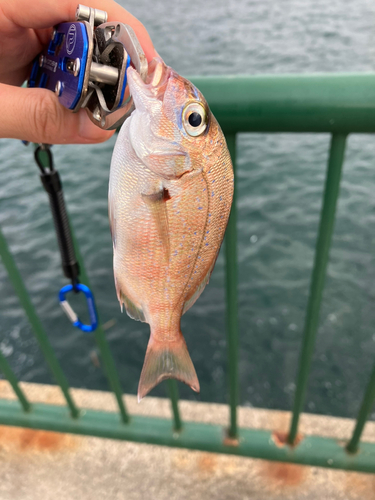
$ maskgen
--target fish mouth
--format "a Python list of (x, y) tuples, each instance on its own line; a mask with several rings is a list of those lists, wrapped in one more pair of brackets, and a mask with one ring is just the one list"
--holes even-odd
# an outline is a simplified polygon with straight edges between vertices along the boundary
[(160, 99), (164, 94), (170, 77), (172, 72), (171, 68), (166, 65), (161, 58), (155, 57), (149, 64), (148, 70), (148, 74), (146, 78), (145, 84), (153, 89), (157, 90), (157, 95), (156, 97)]
[(160, 57), (156, 57), (148, 64), (148, 73), (144, 82), (138, 73), (134, 68), (130, 67), (127, 71), (128, 82), (130, 91), (135, 103), (135, 107), (143, 107), (142, 104), (147, 108), (147, 103), (150, 104), (150, 101), (156, 99), (163, 102), (165, 93), (168, 85), (168, 82), (173, 72), (171, 68), (166, 65)]

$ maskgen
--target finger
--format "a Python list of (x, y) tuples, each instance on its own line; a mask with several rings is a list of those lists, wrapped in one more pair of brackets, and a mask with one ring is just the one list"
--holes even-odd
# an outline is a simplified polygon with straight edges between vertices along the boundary
[(26, 140), (31, 142), (53, 144), (76, 143), (96, 143), (105, 141), (113, 135), (114, 131), (104, 131), (92, 123), (83, 109), (78, 113), (73, 113), (62, 106), (54, 93), (45, 89), (33, 88), (21, 88), (8, 85), (0, 84), (0, 100), (2, 104), (2, 114), (7, 118), (0, 121), (0, 137)]
[[(38, 2), (27, 0), (1, 0), (0, 5), (1, 9), (6, 17), (15, 24), (22, 27), (36, 29), (49, 28), (61, 22), (74, 20), (77, 7), (79, 0), (38, 0)], [(149, 62), (156, 54), (150, 36), (142, 23), (122, 7), (112, 0), (91, 0), (89, 6), (108, 12), (108, 21), (116, 21), (128, 24), (133, 28)]]

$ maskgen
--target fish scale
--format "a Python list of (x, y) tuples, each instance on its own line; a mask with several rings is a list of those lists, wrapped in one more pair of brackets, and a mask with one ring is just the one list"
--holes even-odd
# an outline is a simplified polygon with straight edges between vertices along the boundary
[[(199, 383), (180, 328), (181, 317), (195, 302), (208, 282), (222, 242), (230, 211), (233, 194), (233, 169), (223, 133), (202, 95), (190, 82), (179, 75), (157, 58), (150, 63), (148, 80), (144, 83), (133, 68), (128, 69), (129, 88), (135, 102), (135, 110), (121, 128), (113, 153), (109, 185), (109, 212), (114, 253), (114, 275), (119, 300), (131, 317), (149, 323), (151, 332), (138, 391), (139, 400), (164, 378), (175, 378), (188, 384), (194, 390), (199, 391)], [(192, 126), (189, 116), (195, 112)]]

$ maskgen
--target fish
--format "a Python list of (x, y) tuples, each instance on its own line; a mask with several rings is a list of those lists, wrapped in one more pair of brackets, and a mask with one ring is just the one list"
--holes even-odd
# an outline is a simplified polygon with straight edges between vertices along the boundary
[(135, 69), (128, 67), (127, 74), (129, 89), (136, 108), (120, 129), (113, 152), (110, 169), (108, 199), (110, 228), (112, 237), (114, 281), (119, 302), (132, 319), (149, 323), (150, 335), (138, 388), (138, 402), (162, 380), (173, 378), (184, 382), (196, 392), (200, 392), (200, 385), (180, 327), (181, 317), (195, 303), (209, 281), (224, 237), (233, 198), (234, 178), (232, 163), (224, 135), (201, 92), (190, 82), (164, 63), (158, 56), (149, 63), (147, 79), (143, 81)]

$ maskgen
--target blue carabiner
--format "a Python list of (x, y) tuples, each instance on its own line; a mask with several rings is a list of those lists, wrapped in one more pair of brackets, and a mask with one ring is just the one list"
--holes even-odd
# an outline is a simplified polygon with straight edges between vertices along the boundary
[(89, 312), (90, 320), (90, 325), (83, 324), (80, 320), (77, 315), (74, 311), (65, 297), (67, 293), (73, 290), (73, 285), (67, 285), (61, 288), (59, 295), (60, 304), (66, 314), (75, 327), (80, 329), (85, 332), (93, 332), (97, 328), (98, 324), (98, 320), (95, 305), (94, 298), (92, 293), (90, 289), (85, 285), (78, 283), (75, 287), (76, 290), (81, 291), (85, 294), (87, 302)]

